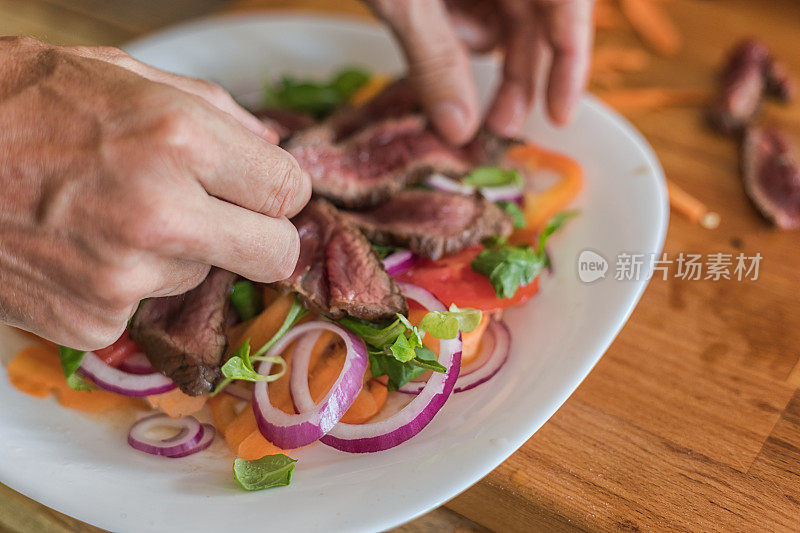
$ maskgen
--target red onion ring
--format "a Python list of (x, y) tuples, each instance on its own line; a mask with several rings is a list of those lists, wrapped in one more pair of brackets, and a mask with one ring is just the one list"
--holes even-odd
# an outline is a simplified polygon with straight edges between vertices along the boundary
[(202, 439), (193, 448), (180, 453), (166, 456), (170, 458), (180, 458), (195, 454), (208, 448), (212, 443), (216, 435), (216, 430), (214, 426), (210, 424), (202, 424), (203, 430), (204, 430)]
[[(488, 340), (491, 344), (484, 344), (481, 353), (476, 360), (463, 368), (456, 382), (453, 393), (459, 393), (471, 389), (487, 381), (497, 374), (507, 360), (510, 352), (511, 335), (505, 323), (499, 320), (490, 319), (483, 339), (484, 343)], [(425, 383), (410, 381), (397, 390), (407, 394), (419, 394), (424, 388)]]
[(382, 260), (383, 265), (389, 275), (394, 276), (398, 275), (406, 271), (416, 263), (417, 257), (409, 250), (398, 250)]
[[(165, 414), (161, 413), (140, 419), (129, 429), (128, 442), (131, 447), (140, 451), (154, 455), (174, 457), (196, 449), (205, 435), (205, 428), (193, 417), (172, 418)], [(149, 437), (147, 433), (156, 428), (166, 426), (178, 430), (174, 436), (164, 439)]]
[(126, 372), (108, 365), (92, 352), (86, 352), (78, 369), (80, 373), (102, 389), (125, 396), (134, 397), (141, 397), (163, 393), (176, 388), (175, 384), (168, 378), (162, 374), (157, 372), (146, 374), (135, 374)]
[[(444, 404), (453, 390), (460, 366), (461, 348), (461, 339), (460, 334), (456, 339), (440, 341), (440, 352), (438, 360), (446, 369), (446, 373), (435, 373), (425, 384), (421, 393), (404, 408), (390, 417), (378, 422), (357, 425), (341, 423), (336, 424), (326, 435), (321, 438), (321, 442), (340, 450), (353, 453), (377, 452), (394, 447), (412, 438), (428, 425)], [(310, 356), (303, 352), (298, 359), (293, 358), (293, 377), (296, 370), (298, 376), (306, 376), (305, 383), (292, 388), (293, 399), (301, 413), (318, 408), (310, 397), (307, 380), (308, 367)], [(405, 296), (418, 302), (429, 310), (436, 311), (446, 311), (446, 307), (427, 290), (412, 284), (397, 282)]]
[[(332, 428), (344, 414), (353, 402), (360, 391), (368, 362), (367, 351), (362, 340), (337, 324), (324, 321), (313, 321), (294, 327), (277, 343), (267, 352), (267, 356), (279, 355), (290, 344), (310, 331), (322, 329), (334, 332), (344, 340), (347, 351), (343, 369), (337, 380), (323, 399), (312, 410), (298, 414), (288, 414), (272, 405), (269, 398), (267, 382), (256, 382), (254, 389), (253, 407), (259, 429), (267, 440), (284, 449), (296, 448), (317, 441)], [(272, 365), (271, 361), (263, 361), (258, 368), (258, 372), (263, 375), (268, 375)]]
[(138, 352), (124, 359), (118, 368), (125, 372), (133, 374), (148, 374), (155, 373), (156, 371), (151, 364), (144, 353)]
[(443, 192), (459, 194), (467, 196), (473, 194), (476, 189), (472, 186), (447, 177), (439, 173), (432, 173), (425, 180), (425, 184), (434, 189)]

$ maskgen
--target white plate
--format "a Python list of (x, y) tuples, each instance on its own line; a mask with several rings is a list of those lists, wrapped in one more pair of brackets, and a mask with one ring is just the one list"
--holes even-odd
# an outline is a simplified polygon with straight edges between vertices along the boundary
[[(587, 186), (577, 202), (582, 214), (553, 239), (551, 249), (557, 272), (543, 281), (541, 293), (530, 303), (506, 314), (514, 336), (511, 360), (493, 380), (474, 390), (452, 397), (428, 428), (411, 441), (386, 452), (353, 456), (317, 444), (295, 454), (299, 461), (292, 486), (249, 494), (237, 488), (230, 472), (232, 458), (219, 438), (210, 451), (187, 459), (167, 460), (132, 451), (124, 441), (129, 420), (100, 421), (14, 391), (2, 371), (0, 382), (0, 481), (40, 502), (79, 519), (113, 531), (167, 531), (346, 530), (375, 531), (395, 526), (442, 504), (486, 475), (520, 446), (562, 405), (598, 360), (628, 318), (647, 281), (615, 281), (613, 263), (606, 278), (587, 285), (579, 281), (576, 268), (577, 254), (589, 247), (612, 261), (619, 252), (660, 253), (665, 235), (668, 211), (663, 172), (647, 143), (627, 122), (592, 98), (583, 99), (577, 118), (567, 129), (553, 129), (540, 117), (532, 117), (526, 130), (532, 140), (577, 158), (585, 169)], [(375, 25), (333, 18), (272, 14), (216, 18), (179, 26), (130, 45), (127, 49), (138, 58), (165, 69), (218, 81), (242, 99), (252, 99), (268, 75), (288, 74), (324, 76), (342, 64), (360, 64), (378, 72), (400, 73), (403, 64), (388, 33)], [(4, 364), (26, 340), (10, 330), (0, 327), (0, 353)], [(495, 63), (484, 60), (474, 63), (484, 98), (495, 80)]]

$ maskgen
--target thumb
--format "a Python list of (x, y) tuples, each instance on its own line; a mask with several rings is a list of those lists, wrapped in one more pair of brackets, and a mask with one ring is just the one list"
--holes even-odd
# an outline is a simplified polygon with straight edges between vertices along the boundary
[(395, 0), (376, 0), (370, 3), (378, 15), (389, 24), (399, 41), (408, 62), (410, 79), (426, 113), (436, 129), (445, 139), (454, 144), (463, 144), (474, 136), (480, 121), (477, 94), (467, 51), (456, 35), (448, 17), (444, 4), (439, 0), (408, 0), (400, 3)]

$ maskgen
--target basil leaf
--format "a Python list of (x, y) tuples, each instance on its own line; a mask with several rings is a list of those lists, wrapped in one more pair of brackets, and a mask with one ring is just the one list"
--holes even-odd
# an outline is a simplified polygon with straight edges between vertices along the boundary
[(465, 183), (477, 187), (494, 187), (512, 185), (524, 186), (524, 182), (518, 170), (514, 169), (504, 169), (499, 167), (487, 166), (476, 168), (462, 180)]
[(82, 391), (89, 390), (94, 390), (96, 387), (76, 372), (79, 367), (86, 352), (59, 345), (58, 350), (61, 363), (66, 379), (68, 386), (74, 390)]
[(369, 74), (361, 69), (350, 68), (339, 72), (326, 81), (299, 80), (291, 77), (284, 77), (277, 83), (265, 89), (263, 100), (265, 106), (272, 107), (286, 108), (308, 113), (320, 117), (329, 113), (334, 109), (345, 104), (355, 92), (369, 81)]
[(499, 298), (512, 298), (519, 287), (530, 283), (541, 270), (544, 265), (544, 259), (528, 245), (513, 246), (509, 245), (504, 245), (496, 248), (486, 249), (478, 254), (471, 264), (473, 270), (487, 276)]
[(246, 280), (241, 280), (234, 284), (230, 295), (230, 299), (235, 311), (241, 320), (247, 320), (256, 316), (263, 310), (262, 296), (253, 283)]
[(444, 373), (446, 372), (446, 368), (438, 362), (435, 354), (431, 350), (424, 346), (416, 348), (416, 358), (408, 362), (421, 369), (435, 371), (435, 372)]
[(514, 229), (520, 229), (526, 227), (526, 220), (524, 215), (517, 203), (509, 201), (500, 201), (496, 203), (500, 208), (511, 216)]
[(233, 471), (234, 477), (241, 487), (249, 491), (261, 490), (279, 486), (290, 485), (294, 468), (297, 461), (283, 454), (265, 456), (260, 459), (250, 461), (239, 458), (235, 459), (233, 465)]
[(366, 343), (380, 350), (395, 342), (397, 337), (405, 332), (406, 328), (404, 324), (398, 319), (388, 325), (383, 327), (376, 325), (350, 317), (345, 317), (339, 320), (339, 324), (363, 339)]

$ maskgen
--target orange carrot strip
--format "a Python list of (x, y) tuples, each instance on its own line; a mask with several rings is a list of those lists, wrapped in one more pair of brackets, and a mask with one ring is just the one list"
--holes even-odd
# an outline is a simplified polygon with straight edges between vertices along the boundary
[(623, 13), (641, 39), (657, 53), (664, 56), (671, 56), (676, 54), (682, 46), (682, 38), (677, 28), (662, 7), (651, 0), (620, 0), (620, 6)]
[(264, 438), (260, 431), (256, 430), (241, 441), (235, 451), (238, 458), (249, 460), (254, 460), (259, 459), (267, 455), (272, 455), (284, 453), (284, 450), (276, 446)]
[(476, 329), (471, 332), (466, 333), (462, 333), (462, 357), (461, 362), (462, 366), (468, 364), (477, 358), (481, 350), (481, 341), (488, 325), (489, 319), (489, 314), (484, 312), (481, 321)]
[(238, 453), (238, 448), (241, 442), (249, 436), (255, 431), (259, 431), (253, 410), (251, 406), (246, 406), (227, 427), (224, 434), (226, 442), (230, 448), (234, 453)]
[(606, 45), (601, 47), (597, 47), (593, 53), (592, 66), (593, 72), (598, 71), (612, 70), (618, 72), (638, 72), (646, 68), (649, 64), (651, 59), (651, 55), (639, 48)]
[(674, 210), (683, 215), (692, 222), (697, 223), (707, 229), (714, 229), (719, 226), (720, 220), (720, 216), (716, 213), (709, 210), (703, 203), (669, 180), (667, 182), (670, 205)]
[(701, 105), (707, 103), (710, 98), (710, 92), (704, 89), (692, 88), (644, 87), (638, 88), (620, 89), (597, 93), (598, 97), (611, 107), (621, 112), (626, 112), (655, 109), (665, 107), (675, 107)]
[(372, 76), (371, 76), (367, 83), (355, 92), (350, 98), (350, 104), (357, 107), (362, 105), (373, 99), (378, 94), (392, 81), (392, 77), (381, 74), (377, 74)]
[(537, 147), (533, 145), (528, 144), (513, 147), (508, 151), (509, 159), (521, 162), (531, 171), (542, 168), (554, 170), (562, 178), (559, 182), (544, 191), (536, 193), (530, 192), (524, 193), (524, 213), (526, 221), (526, 227), (513, 233), (509, 240), (513, 243), (531, 243), (534, 237), (550, 218), (565, 208), (581, 190), (583, 183), (583, 171), (579, 164), (569, 157)]
[(600, 1), (595, 4), (594, 13), (594, 24), (597, 29), (618, 29), (622, 27), (624, 23), (624, 20), (621, 14), (616, 7), (606, 2), (600, 2)]
[(232, 340), (229, 347), (229, 353), (232, 353), (243, 342), (249, 338), (251, 342), (251, 346), (257, 349), (266, 343), (278, 330), (284, 321), (293, 301), (293, 296), (289, 294), (283, 294), (278, 297), (241, 332), (238, 338)]
[(179, 389), (175, 389), (164, 393), (146, 397), (147, 402), (155, 409), (159, 409), (170, 417), (175, 418), (191, 415), (201, 410), (207, 401), (208, 396), (197, 396), (193, 397), (185, 394)]
[[(208, 403), (214, 425), (223, 435), (227, 428), (237, 417), (236, 406), (240, 400), (230, 395), (222, 393), (210, 398), (207, 403)], [(245, 405), (245, 409), (249, 408)]]
[(385, 404), (388, 397), (388, 391), (387, 386), (375, 379), (371, 379), (364, 385), (353, 403), (341, 419), (341, 422), (349, 424), (363, 424), (379, 413)]

